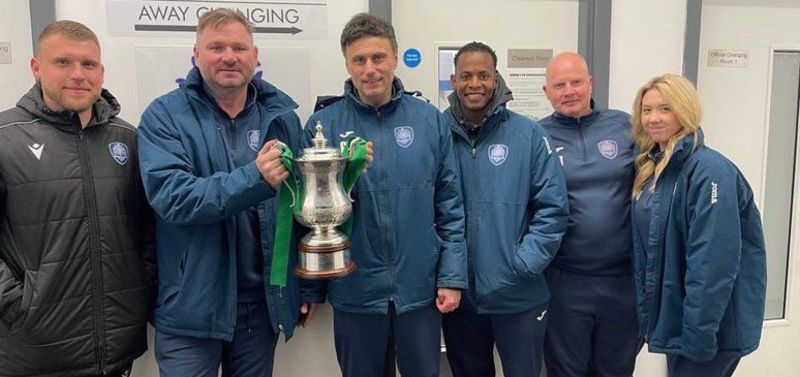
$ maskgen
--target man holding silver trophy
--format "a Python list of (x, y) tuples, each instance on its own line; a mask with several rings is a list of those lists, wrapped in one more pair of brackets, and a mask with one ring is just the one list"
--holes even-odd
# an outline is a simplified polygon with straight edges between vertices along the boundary
[(350, 78), (346, 81), (344, 94), (336, 97), (321, 98), (305, 129), (305, 145), (310, 146), (317, 131), (316, 124), (321, 123), (324, 137), (334, 145), (349, 141), (348, 136), (354, 134), (374, 143), (375, 161), (353, 188), (351, 254), (358, 268), (348, 276), (320, 283), (315, 300), (322, 303), (327, 295), (334, 309), (334, 333), (337, 356), (343, 376), (380, 376), (384, 369), (389, 335), (393, 331), (400, 374), (411, 376), (438, 376), (440, 361), (440, 330), (442, 313), (453, 311), (459, 304), (462, 289), (467, 289), (467, 265), (464, 235), (464, 216), (458, 168), (452, 152), (452, 136), (445, 120), (435, 107), (405, 91), (401, 82), (393, 75), (398, 63), (397, 44), (393, 27), (383, 19), (365, 14), (357, 14), (346, 24), (341, 36), (341, 45)]
[(161, 376), (217, 376), (220, 365), (225, 376), (271, 377), (275, 347), (281, 331), (288, 340), (299, 321), (306, 324), (314, 305), (301, 304), (298, 279), (289, 271), (296, 261), (295, 253), (284, 254), (281, 263), (276, 263), (274, 248), (278, 190), (289, 173), (281, 162), (281, 149), (275, 147), (279, 141), (298, 151), (302, 129), (294, 109), (298, 106), (287, 94), (253, 75), (259, 54), (253, 43), (253, 27), (241, 12), (220, 8), (203, 14), (198, 23), (194, 56), (196, 64), (179, 88), (155, 100), (142, 115), (139, 137), (142, 176), (148, 199), (158, 216), (157, 254), (160, 285), (153, 321), (156, 330), (155, 353)]

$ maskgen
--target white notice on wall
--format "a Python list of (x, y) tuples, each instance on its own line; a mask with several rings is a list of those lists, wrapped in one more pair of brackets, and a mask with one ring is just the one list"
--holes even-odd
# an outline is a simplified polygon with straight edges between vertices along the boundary
[(552, 114), (552, 108), (542, 89), (546, 81), (545, 76), (546, 65), (553, 57), (553, 49), (508, 49), (508, 65), (506, 81), (508, 86), (513, 92), (514, 100), (508, 103), (509, 109), (526, 116), (534, 120), (538, 120)]
[(255, 38), (288, 39), (328, 39), (327, 0), (258, 0), (252, 1), (205, 0), (105, 0), (109, 34), (113, 36), (152, 36), (161, 37), (194, 36), (198, 19), (203, 13), (216, 8), (230, 8), (239, 10), (255, 25)]
[(748, 67), (749, 57), (749, 50), (718, 49), (709, 49), (708, 56), (708, 67), (721, 67), (744, 68)]

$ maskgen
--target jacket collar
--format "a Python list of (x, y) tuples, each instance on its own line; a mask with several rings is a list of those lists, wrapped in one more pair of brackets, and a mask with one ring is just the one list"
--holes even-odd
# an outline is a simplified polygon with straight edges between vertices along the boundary
[(392, 96), (389, 102), (376, 109), (362, 102), (359, 97), (356, 89), (352, 82), (352, 79), (346, 79), (344, 86), (344, 91), (346, 99), (355, 105), (360, 110), (372, 113), (376, 112), (376, 111), (381, 113), (392, 112), (397, 106), (405, 92), (404, 87), (401, 81), (398, 77), (394, 77), (392, 84)]
[[(76, 127), (77, 112), (67, 110), (63, 111), (55, 111), (50, 109), (45, 105), (42, 94), (41, 83), (37, 81), (33, 87), (17, 102), (17, 107), (21, 108), (32, 115), (49, 123), (55, 125), (70, 129)], [(121, 108), (116, 98), (106, 89), (102, 89), (99, 98), (92, 106), (92, 116), (86, 128), (101, 124), (108, 123), (111, 119), (119, 114)]]
[[(701, 128), (694, 134), (690, 134), (680, 139), (673, 150), (672, 155), (670, 159), (670, 163), (674, 162), (681, 163), (688, 159), (694, 151), (703, 146), (704, 146), (704, 134)], [(650, 158), (655, 162), (659, 161), (663, 154), (657, 145), (649, 152)]]

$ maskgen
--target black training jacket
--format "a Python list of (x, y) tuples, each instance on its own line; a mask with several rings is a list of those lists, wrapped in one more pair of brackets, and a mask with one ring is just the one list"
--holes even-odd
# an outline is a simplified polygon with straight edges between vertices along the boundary
[(139, 176), (136, 129), (116, 116), (121, 108), (115, 98), (105, 90), (94, 105), (91, 123), (82, 130), (76, 112), (53, 112), (44, 106), (40, 87), (37, 83), (13, 108), (0, 113), (0, 376), (55, 376), (96, 375), (119, 371), (146, 350), (146, 323), (150, 310), (151, 288), (155, 282), (152, 213), (147, 206)]

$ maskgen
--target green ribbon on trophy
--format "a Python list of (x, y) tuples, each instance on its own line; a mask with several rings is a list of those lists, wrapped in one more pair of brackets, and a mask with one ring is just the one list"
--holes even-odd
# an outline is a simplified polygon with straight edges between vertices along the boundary
[[(287, 282), (290, 242), (292, 237), (293, 217), (293, 210), (299, 210), (305, 194), (301, 189), (300, 180), (292, 164), (293, 155), (291, 149), (282, 144), (281, 161), (290, 174), (288, 178), (282, 182), (279, 200), (275, 238), (273, 246), (270, 276), (270, 285), (285, 287)], [(367, 141), (350, 133), (340, 145), (341, 156), (347, 158), (348, 162), (342, 175), (342, 186), (346, 193), (350, 192), (367, 163)], [(341, 226), (343, 232), (349, 237), (352, 231), (353, 215)]]

